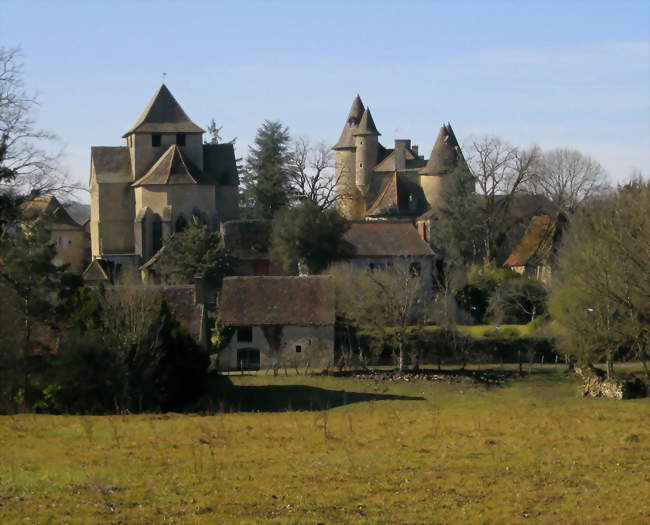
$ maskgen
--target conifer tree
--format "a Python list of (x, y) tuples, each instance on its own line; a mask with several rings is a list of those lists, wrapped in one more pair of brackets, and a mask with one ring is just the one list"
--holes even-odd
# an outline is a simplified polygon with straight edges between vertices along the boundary
[(287, 127), (280, 122), (266, 120), (257, 131), (254, 145), (250, 147), (242, 180), (243, 191), (241, 197), (244, 215), (262, 219), (271, 219), (275, 213), (289, 203), (290, 197), (288, 164), (290, 135)]

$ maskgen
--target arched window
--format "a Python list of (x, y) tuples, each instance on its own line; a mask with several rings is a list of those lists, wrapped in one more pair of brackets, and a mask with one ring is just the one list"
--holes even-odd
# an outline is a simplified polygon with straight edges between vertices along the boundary
[(152, 249), (154, 254), (161, 249), (162, 245), (162, 222), (160, 216), (156, 214), (153, 216), (152, 225)]
[(183, 232), (188, 227), (188, 223), (184, 216), (180, 215), (176, 220), (175, 225), (175, 232)]

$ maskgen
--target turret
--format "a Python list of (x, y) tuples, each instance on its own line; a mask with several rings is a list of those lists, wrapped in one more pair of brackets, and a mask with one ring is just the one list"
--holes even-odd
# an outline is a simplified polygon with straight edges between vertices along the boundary
[(340, 137), (333, 149), (335, 152), (335, 173), (337, 184), (336, 191), (342, 198), (340, 202), (341, 212), (347, 219), (357, 219), (359, 214), (359, 198), (356, 186), (356, 172), (355, 168), (356, 158), (356, 151), (355, 140), (353, 134), (360, 122), (365, 108), (358, 94), (354, 99)]
[(378, 153), (378, 138), (380, 134), (377, 130), (369, 108), (366, 108), (359, 124), (353, 133), (356, 150), (355, 160), (356, 182), (356, 186), (361, 193), (365, 198), (370, 182), (371, 172), (377, 163)]

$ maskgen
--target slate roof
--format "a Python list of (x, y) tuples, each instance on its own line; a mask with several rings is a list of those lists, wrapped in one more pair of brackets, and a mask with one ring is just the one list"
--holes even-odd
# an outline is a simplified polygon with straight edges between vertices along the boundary
[(127, 147), (117, 147), (95, 146), (91, 148), (91, 162), (94, 169), (97, 182), (102, 183), (125, 182), (130, 179), (130, 155)]
[(207, 144), (203, 145), (203, 173), (215, 184), (237, 186), (239, 181), (233, 144), (228, 143), (224, 144)]
[(271, 222), (266, 220), (234, 220), (226, 221), (222, 226), (222, 239), (225, 249), (238, 258), (242, 260), (268, 260), (271, 241)]
[(353, 135), (353, 130), (358, 125), (365, 110), (364, 106), (359, 95), (357, 95), (353, 102), (341, 135), (337, 143), (333, 146), (333, 150), (349, 148), (354, 148), (355, 146)]
[(367, 107), (364, 112), (359, 124), (357, 128), (353, 130), (353, 136), (363, 136), (374, 135), (378, 136), (381, 135), (378, 131), (375, 124), (370, 111), (370, 107)]
[(54, 196), (38, 196), (24, 203), (21, 208), (22, 217), (28, 221), (42, 218), (45, 222), (48, 228), (60, 230), (78, 230), (83, 229), (83, 226), (76, 222)]
[(335, 305), (334, 288), (331, 276), (303, 276), (299, 277), (257, 276), (248, 277), (228, 277), (224, 278), (219, 304), (219, 321), (225, 325), (252, 326), (261, 325), (308, 326), (312, 325), (321, 326), (333, 325), (335, 321)]
[(166, 86), (162, 84), (147, 106), (138, 120), (123, 137), (125, 137), (132, 133), (203, 133), (204, 130), (192, 122), (178, 103)]
[(210, 180), (196, 167), (189, 160), (184, 157), (180, 148), (175, 144), (170, 146), (149, 170), (146, 174), (132, 184), (135, 187), (145, 185), (190, 184), (215, 184)]
[(390, 173), (373, 173), (366, 198), (366, 216), (373, 217), (414, 217), (420, 215), (428, 206), (423, 190), (420, 186), (395, 172)]
[(365, 221), (361, 222), (352, 222), (344, 238), (355, 247), (357, 257), (408, 256), (434, 256), (433, 252), (428, 244), (420, 238), (416, 229), (410, 222), (386, 221)]
[(506, 267), (533, 266), (538, 265), (545, 262), (550, 255), (553, 248), (557, 228), (554, 220), (549, 215), (539, 215), (532, 218), (530, 223), (519, 243), (504, 263)]
[(434, 175), (441, 175), (453, 171), (461, 162), (464, 163), (464, 158), (461, 150), (452, 128), (450, 124), (448, 123), (441, 127), (430, 156), (426, 164), (420, 171), (421, 174)]

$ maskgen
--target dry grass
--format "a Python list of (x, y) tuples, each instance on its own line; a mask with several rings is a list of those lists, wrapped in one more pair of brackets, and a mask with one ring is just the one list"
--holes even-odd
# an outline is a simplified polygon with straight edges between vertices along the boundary
[[(233, 377), (238, 384), (250, 387), (300, 385), (341, 405), (325, 411), (219, 414), (210, 416), (158, 415), (96, 417), (26, 415), (0, 418), (0, 523), (320, 523), (650, 523), (650, 400), (615, 402), (577, 398), (575, 385), (560, 373), (548, 371), (497, 389), (428, 383), (394, 385), (366, 380), (319, 377)], [(423, 399), (370, 400), (341, 404), (355, 399), (352, 391), (379, 396), (389, 394)]]

